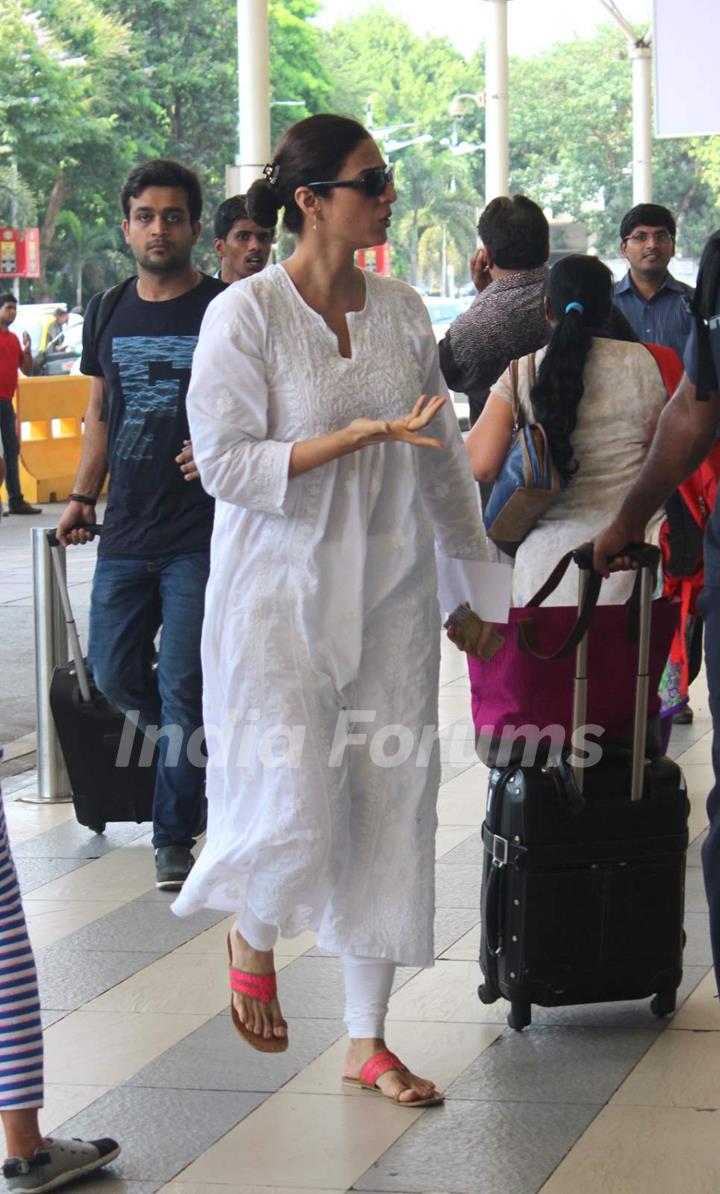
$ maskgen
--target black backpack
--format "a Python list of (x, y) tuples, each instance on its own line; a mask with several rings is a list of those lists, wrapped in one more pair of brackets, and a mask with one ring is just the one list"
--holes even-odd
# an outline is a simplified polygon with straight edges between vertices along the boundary
[(698, 400), (709, 400), (710, 391), (717, 389), (718, 383), (710, 341), (709, 322), (720, 316), (720, 228), (710, 236), (703, 249), (694, 296), (689, 305), (697, 326), (699, 355), (698, 362), (697, 396)]

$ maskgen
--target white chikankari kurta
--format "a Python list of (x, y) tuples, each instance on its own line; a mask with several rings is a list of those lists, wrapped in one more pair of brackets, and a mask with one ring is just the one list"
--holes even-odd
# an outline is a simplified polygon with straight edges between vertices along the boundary
[[(446, 393), (429, 320), (421, 299), (407, 284), (367, 274), (365, 308), (348, 316), (353, 359), (340, 357), (336, 336), (300, 296), (283, 267), (278, 265), (232, 286), (208, 306), (195, 355), (188, 404), (192, 443), (204, 486), (217, 500), (203, 640), (204, 713), (209, 742), (207, 843), (173, 908), (182, 916), (204, 907), (235, 911), (247, 905), (257, 917), (291, 936), (312, 927), (326, 949), (420, 965), (432, 964), (434, 843), (440, 764), (437, 746), (420, 748), (424, 727), (436, 726), (440, 631), (433, 541), (447, 555), (482, 560), (486, 551), (476, 488), (451, 402), (432, 422), (429, 433), (445, 440), (442, 452), (394, 442), (362, 449), (293, 479), (287, 479), (292, 443), (341, 429), (355, 418), (390, 419), (407, 414), (420, 394)], [(367, 744), (332, 750), (341, 714), (361, 709), (347, 732), (368, 735)], [(272, 737), (280, 725), (305, 737), (301, 747)], [(409, 733), (414, 741), (408, 759), (399, 766), (383, 766), (383, 756), (406, 755)], [(228, 711), (234, 712), (237, 729), (229, 750)], [(253, 733), (266, 736), (263, 751), (250, 748)]]

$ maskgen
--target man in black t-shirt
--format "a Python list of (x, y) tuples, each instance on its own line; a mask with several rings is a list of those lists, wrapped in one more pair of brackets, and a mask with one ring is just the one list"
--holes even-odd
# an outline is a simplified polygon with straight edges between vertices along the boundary
[[(684, 356), (685, 371), (675, 395), (662, 413), (646, 463), (611, 526), (595, 542), (595, 567), (607, 575), (608, 561), (628, 543), (643, 541), (647, 522), (675, 488), (699, 467), (710, 451), (717, 434), (720, 412), (720, 286), (708, 304), (712, 309), (694, 318)], [(710, 915), (710, 926), (716, 981), (720, 992), (720, 502), (716, 502), (705, 531), (704, 556), (705, 585), (697, 606), (705, 627), (706, 674), (713, 725), (712, 755), (715, 782), (708, 799), (709, 833), (701, 851)], [(704, 250), (697, 290), (702, 293), (701, 278), (706, 267), (709, 272), (720, 251), (720, 233), (715, 233)], [(628, 566), (629, 560), (621, 558), (615, 566)]]
[[(92, 377), (80, 468), (69, 504), (57, 527), (62, 543), (83, 543), (93, 536), (82, 527), (95, 522), (94, 506), (109, 472), (109, 491), (92, 592), (89, 658), (96, 684), (106, 698), (151, 735), (159, 728), (153, 835), (158, 889), (178, 890), (189, 872), (204, 787), (200, 644), (214, 504), (202, 488), (192, 457), (185, 402), (193, 354), (204, 312), (225, 284), (195, 270), (190, 258), (199, 234), (202, 197), (198, 176), (177, 162), (154, 159), (135, 168), (122, 189), (123, 233), (137, 263), (138, 277), (129, 280), (105, 323), (98, 294), (89, 303), (83, 330), (82, 371)], [(156, 668), (152, 666), (155, 636), (162, 625)]]

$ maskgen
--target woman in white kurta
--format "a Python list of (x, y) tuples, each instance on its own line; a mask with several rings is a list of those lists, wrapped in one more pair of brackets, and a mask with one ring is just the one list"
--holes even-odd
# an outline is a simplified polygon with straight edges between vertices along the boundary
[[(452, 406), (439, 399), (409, 420), (419, 395), (445, 395), (432, 331), (423, 303), (410, 287), (354, 268), (353, 252), (385, 241), (395, 190), (375, 144), (357, 123), (336, 117), (313, 117), (288, 130), (265, 180), (247, 196), (252, 218), (263, 224), (280, 206), (300, 241), (290, 259), (231, 287), (208, 308), (195, 354), (188, 406), (194, 453), (204, 485), (217, 501), (203, 643), (206, 730), (209, 741), (207, 843), (174, 907), (181, 915), (206, 907), (238, 912), (232, 964), (248, 973), (268, 973), (274, 936), (316, 929), (319, 944), (344, 958), (350, 1043), (346, 1075), (353, 1079), (382, 1042), (384, 1015), (395, 963), (421, 966), (433, 964), (433, 850), (440, 771), (436, 727), (440, 629), (434, 549), (461, 558), (482, 559), (485, 545), (475, 488)], [(285, 1035), (278, 1007), (241, 996), (235, 1006), (244, 1025), (260, 1035)], [(437, 1096), (433, 1084), (388, 1066), (378, 1084), (402, 1103)], [(412, 442), (436, 410), (427, 440)]]
[[(568, 468), (569, 482), (518, 548), (513, 574), (513, 605), (522, 607), (544, 583), (553, 567), (568, 550), (592, 540), (609, 523), (642, 467), (667, 395), (660, 371), (653, 356), (642, 344), (614, 339), (604, 332), (611, 317), (612, 274), (596, 257), (568, 256), (555, 264), (549, 274), (546, 312), (553, 329), (550, 345), (512, 364), (494, 384), (482, 415), (465, 441), (477, 480), (494, 481), (505, 457), (513, 429), (512, 404), (515, 372), (520, 406), (527, 422), (541, 422), (550, 436), (555, 460)], [(633, 575), (617, 572), (602, 585), (600, 604), (623, 604), (631, 594)], [(571, 570), (545, 604), (571, 607), (577, 600), (577, 577)], [(649, 530), (657, 529), (663, 516), (660, 511)]]

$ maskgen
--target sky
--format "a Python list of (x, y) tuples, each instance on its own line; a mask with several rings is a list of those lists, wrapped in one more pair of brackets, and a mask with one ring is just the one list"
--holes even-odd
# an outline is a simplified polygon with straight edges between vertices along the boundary
[[(509, 53), (513, 55), (526, 56), (574, 36), (590, 37), (596, 27), (612, 19), (599, 0), (508, 0)], [(390, 11), (404, 18), (417, 33), (447, 35), (460, 50), (469, 57), (483, 41), (485, 0), (397, 0), (378, 0)], [(317, 22), (327, 28), (337, 20), (356, 15), (371, 5), (372, 0), (324, 0), (324, 12)], [(631, 23), (648, 24), (652, 15), (652, 0), (616, 0), (617, 7)]]

